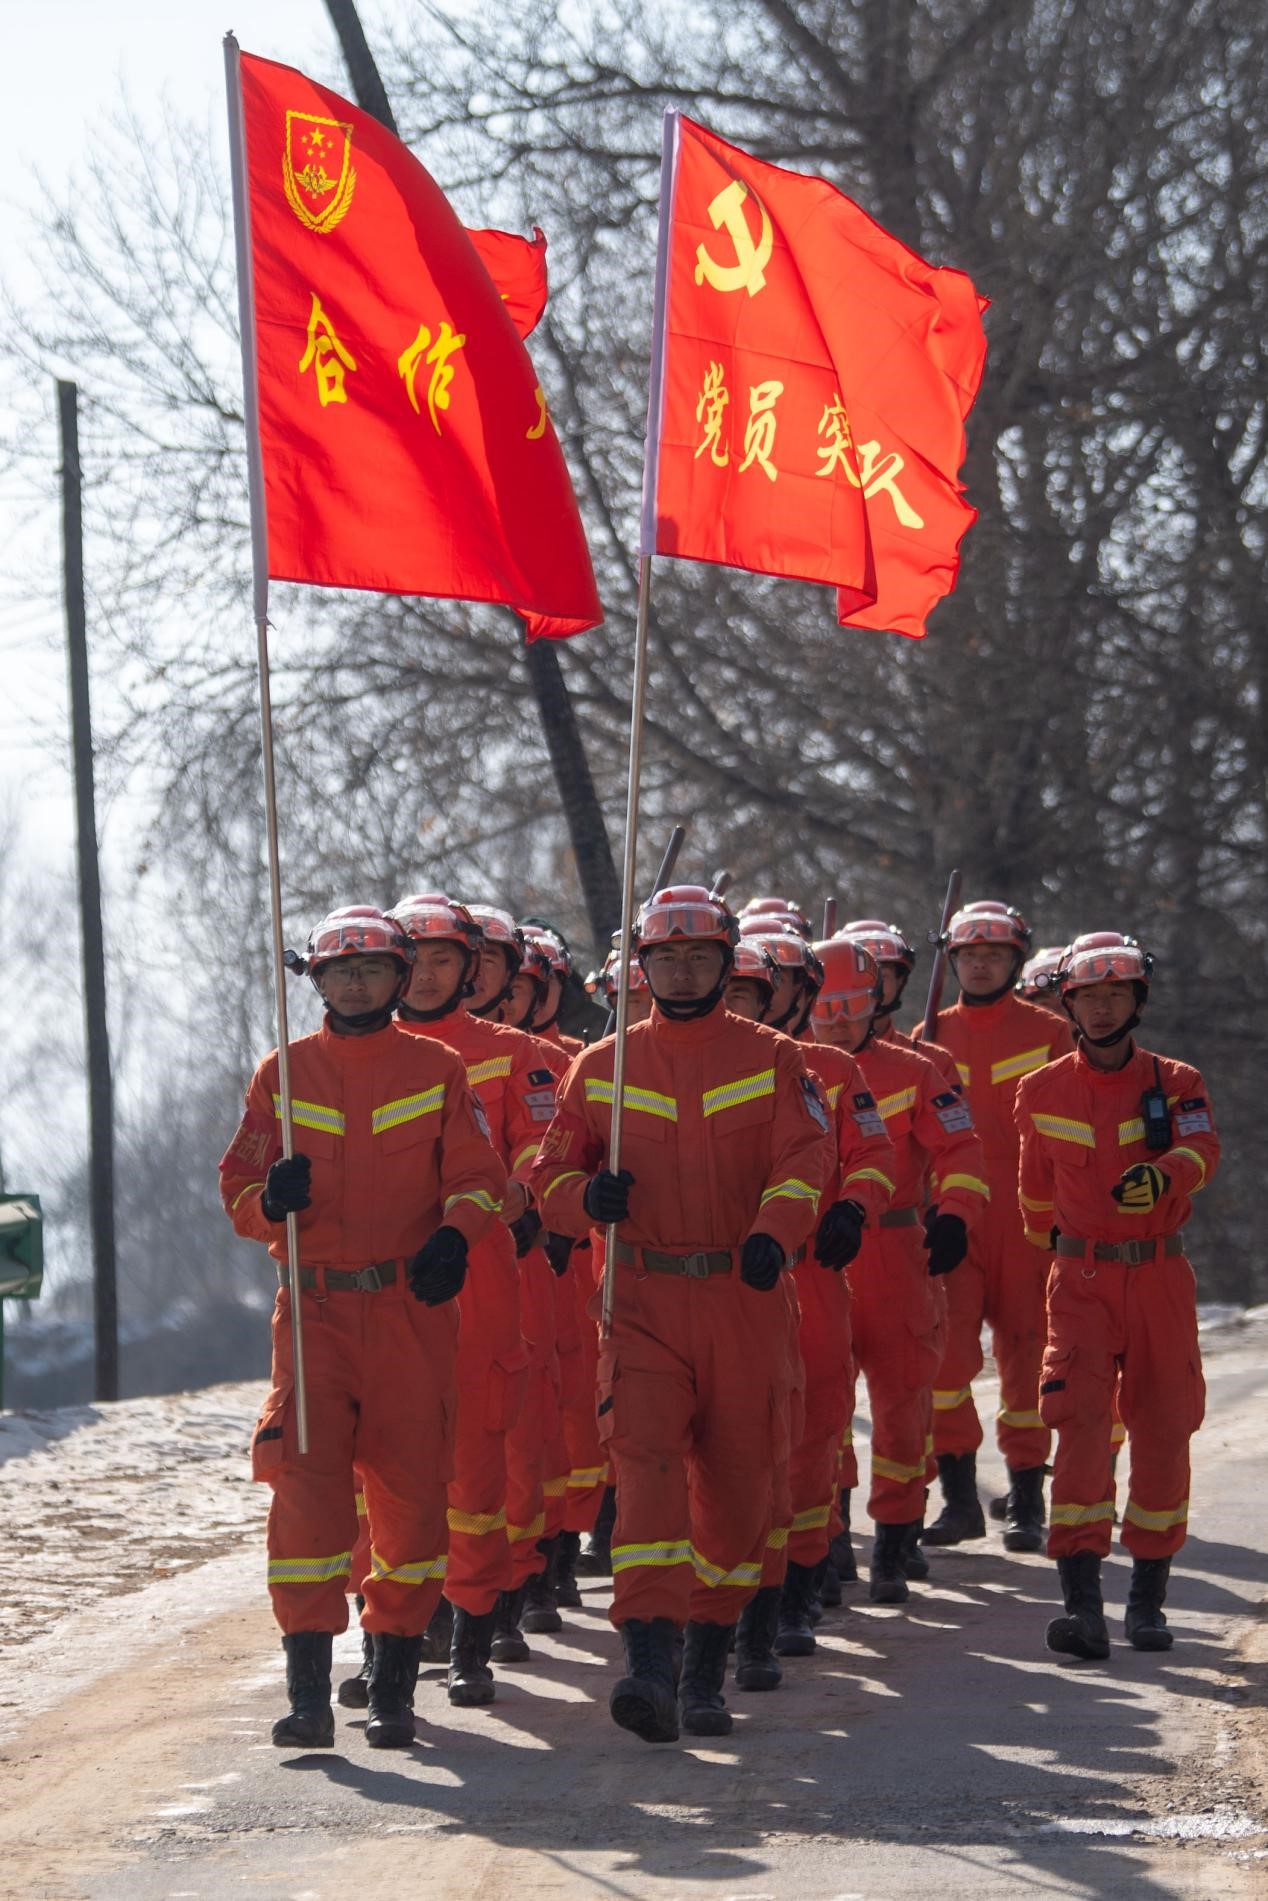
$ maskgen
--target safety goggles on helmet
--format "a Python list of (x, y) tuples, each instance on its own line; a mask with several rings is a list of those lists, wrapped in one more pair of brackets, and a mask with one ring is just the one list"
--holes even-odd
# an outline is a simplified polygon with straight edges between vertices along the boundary
[(1026, 999), (1035, 999), (1054, 993), (1058, 987), (1058, 974), (1066, 952), (1061, 946), (1042, 948), (1024, 964), (1015, 987), (1018, 994)]
[(453, 941), (473, 950), (479, 947), (483, 933), (466, 906), (444, 894), (427, 893), (404, 898), (388, 914), (410, 938), (417, 942), (443, 940)]
[[(615, 1007), (617, 992), (617, 978), (619, 966), (619, 949), (611, 951), (600, 970), (590, 972), (583, 985), (590, 996), (601, 996), (611, 1009)], [(636, 959), (631, 959), (629, 966), (629, 988), (631, 993), (647, 988), (646, 975)]]
[(749, 936), (740, 941), (760, 944), (769, 954), (777, 968), (791, 970), (801, 974), (807, 987), (817, 991), (824, 981), (823, 965), (814, 946), (793, 930), (772, 931), (757, 937)]
[(537, 944), (549, 959), (552, 972), (565, 983), (572, 972), (572, 957), (566, 942), (555, 929), (534, 918), (527, 918), (520, 921), (519, 928), (524, 939)]
[(879, 964), (898, 964), (909, 973), (914, 968), (918, 954), (898, 926), (873, 919), (864, 919), (848, 923), (841, 928), (837, 935), (864, 946)]
[(517, 974), (523, 962), (524, 950), (524, 935), (508, 911), (496, 907), (476, 904), (465, 907), (481, 932), (482, 945), (492, 945), (504, 951), (507, 957), (509, 977)]
[(741, 938), (736, 946), (729, 980), (748, 979), (762, 983), (769, 991), (773, 992), (777, 976), (777, 967), (763, 940)]
[(774, 928), (790, 928), (809, 940), (814, 932), (811, 922), (793, 900), (779, 897), (758, 897), (749, 900), (740, 910), (738, 919), (742, 935), (762, 934)]
[(390, 916), (368, 906), (352, 906), (332, 912), (312, 930), (308, 938), (305, 963), (309, 975), (315, 978), (326, 965), (338, 959), (378, 955), (391, 957), (407, 972), (414, 960), (414, 945)]
[(1109, 982), (1128, 982), (1141, 984), (1148, 990), (1154, 963), (1152, 956), (1136, 940), (1113, 933), (1092, 933), (1078, 939), (1065, 951), (1057, 978), (1058, 985), (1063, 996), (1076, 989)]
[(988, 901), (964, 907), (953, 916), (944, 940), (946, 947), (952, 952), (982, 944), (998, 944), (1024, 954), (1031, 942), (1031, 929), (1018, 911), (1001, 903)]
[(824, 972), (823, 985), (815, 1000), (813, 1014), (815, 1020), (825, 1023), (868, 1021), (876, 1014), (882, 999), (882, 979), (877, 961), (865, 946), (850, 939), (838, 937), (816, 946)]
[(634, 945), (640, 955), (658, 945), (682, 940), (709, 941), (733, 947), (738, 941), (739, 935), (736, 919), (723, 902), (713, 897), (703, 885), (665, 887), (640, 909), (634, 931)]

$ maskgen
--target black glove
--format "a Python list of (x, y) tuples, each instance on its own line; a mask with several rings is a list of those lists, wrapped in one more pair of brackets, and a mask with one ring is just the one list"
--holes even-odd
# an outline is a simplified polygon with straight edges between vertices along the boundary
[(762, 1233), (753, 1233), (744, 1243), (741, 1256), (740, 1277), (745, 1284), (759, 1291), (770, 1291), (775, 1287), (785, 1263), (784, 1249), (774, 1238)]
[(407, 1275), (414, 1297), (429, 1306), (437, 1306), (455, 1297), (461, 1290), (465, 1282), (467, 1265), (467, 1243), (462, 1233), (452, 1226), (439, 1227), (408, 1264)]
[(546, 1232), (543, 1245), (550, 1266), (555, 1275), (561, 1277), (567, 1270), (574, 1245), (573, 1238), (554, 1232)]
[(1153, 1163), (1138, 1163), (1127, 1168), (1118, 1182), (1110, 1190), (1111, 1195), (1126, 1213), (1141, 1214), (1150, 1212), (1170, 1189), (1170, 1178), (1164, 1169)]
[(269, 1168), (261, 1201), (261, 1208), (267, 1219), (276, 1223), (284, 1222), (288, 1213), (297, 1213), (310, 1205), (311, 1169), (310, 1159), (302, 1153), (295, 1153), (290, 1157), (277, 1160)]
[(931, 1277), (951, 1272), (965, 1257), (968, 1245), (967, 1228), (962, 1218), (930, 1209), (925, 1218), (925, 1244), (928, 1251), (928, 1271)]
[(617, 1175), (608, 1170), (601, 1170), (588, 1181), (583, 1197), (583, 1208), (598, 1225), (608, 1225), (626, 1220), (629, 1209), (629, 1190), (635, 1179), (627, 1169), (621, 1169)]
[(542, 1222), (535, 1208), (528, 1207), (517, 1220), (509, 1224), (510, 1232), (514, 1239), (517, 1258), (523, 1258), (534, 1245), (542, 1228)]
[(834, 1271), (841, 1271), (859, 1252), (866, 1215), (864, 1208), (855, 1201), (847, 1199), (835, 1203), (828, 1208), (820, 1221), (815, 1240), (814, 1257), (821, 1265)]

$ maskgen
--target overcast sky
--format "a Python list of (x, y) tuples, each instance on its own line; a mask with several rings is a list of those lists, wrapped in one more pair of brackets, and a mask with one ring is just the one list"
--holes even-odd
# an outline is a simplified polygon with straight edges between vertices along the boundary
[[(0, 0), (0, 34), (7, 78), (5, 112), (9, 151), (16, 156), (0, 193), (0, 280), (24, 297), (32, 290), (30, 212), (39, 202), (38, 172), (54, 196), (62, 197), (94, 139), (94, 129), (125, 96), (143, 119), (165, 97), (180, 115), (211, 123), (218, 137), (213, 162), (225, 165), (223, 33), (233, 30), (245, 50), (343, 80), (338, 47), (322, 0), (229, 0), (221, 17), (176, 0)], [(24, 810), (26, 841), (62, 853), (73, 839), (67, 740), (59, 750), (58, 736), (66, 731), (64, 638), (58, 609), (32, 610), (22, 573), (55, 571), (60, 558), (56, 507), (32, 513), (28, 500), (0, 487), (0, 553), (6, 578), (0, 582), (0, 799), (18, 797)], [(362, 0), (361, 15), (372, 44), (382, 21), (405, 10), (410, 0)], [(110, 814), (103, 824), (109, 846)]]

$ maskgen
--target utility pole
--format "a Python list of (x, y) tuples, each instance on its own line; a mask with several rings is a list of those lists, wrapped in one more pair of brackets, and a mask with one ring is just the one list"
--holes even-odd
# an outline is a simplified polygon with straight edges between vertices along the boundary
[(95, 801), (84, 587), (81, 471), (79, 453), (76, 384), (59, 380), (57, 384), (62, 460), (64, 590), (68, 640), (71, 719), (77, 829), (77, 850), (89, 1094), (90, 1206), (94, 1288), (96, 1400), (111, 1401), (119, 1397), (115, 1224), (113, 1103), (106, 1004), (105, 967)]
[[(595, 946), (602, 955), (621, 919), (621, 889), (604, 820), (566, 681), (553, 642), (541, 639), (526, 646), (525, 659), (565, 817)], [(398, 137), (398, 130), (377, 65), (368, 44), (354, 0), (324, 0), (337, 35), (358, 105)]]

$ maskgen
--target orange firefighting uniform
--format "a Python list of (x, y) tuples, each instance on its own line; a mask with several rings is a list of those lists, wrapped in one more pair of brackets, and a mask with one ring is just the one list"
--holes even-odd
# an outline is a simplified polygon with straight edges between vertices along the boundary
[[(1218, 1164), (1219, 1142), (1202, 1076), (1188, 1065), (1135, 1048), (1124, 1069), (1106, 1072), (1095, 1069), (1080, 1049), (1022, 1083), (1016, 1099), (1021, 1143), (1019, 1194), (1029, 1237), (1046, 1258), (1051, 1227), (1086, 1244), (1082, 1258), (1056, 1253), (1048, 1285), (1048, 1328), (1038, 1402), (1046, 1424), (1057, 1431), (1048, 1552), (1053, 1558), (1082, 1550), (1109, 1553), (1114, 1515), (1111, 1432), (1116, 1375), (1121, 1413), (1129, 1435), (1130, 1479), (1121, 1537), (1134, 1557), (1170, 1557), (1184, 1542), (1188, 1517), (1189, 1438), (1202, 1422), (1205, 1393), (1199, 1354), (1193, 1270), (1183, 1253), (1166, 1254), (1165, 1238), (1179, 1236), (1191, 1213), (1191, 1196), (1207, 1184)], [(1151, 1212), (1125, 1212), (1109, 1193), (1126, 1168), (1149, 1160), (1170, 1176), (1170, 1190)], [(1172, 1146), (1161, 1153), (1147, 1150), (1140, 1110), (1142, 1093), (1155, 1085), (1155, 1060), (1172, 1110)], [(1095, 1258), (1095, 1243), (1138, 1241), (1147, 1257), (1138, 1265)]]
[[(415, 1636), (424, 1630), (439, 1598), (446, 1569), (446, 1485), (452, 1469), (458, 1304), (430, 1308), (415, 1300), (405, 1280), (406, 1263), (441, 1224), (459, 1229), (477, 1258), (481, 1237), (498, 1223), (506, 1172), (488, 1142), (459, 1059), (446, 1049), (418, 1044), (392, 1024), (368, 1036), (338, 1036), (328, 1026), (289, 1045), (296, 1146), (312, 1160), (311, 1205), (298, 1216), (302, 1267), (316, 1276), (314, 1291), (301, 1293), (310, 1450), (302, 1459), (296, 1450), (289, 1292), (279, 1290), (273, 1328), (272, 1388), (252, 1440), (253, 1476), (274, 1489), (268, 1524), (269, 1585), (275, 1614), (284, 1632), (344, 1630), (347, 1624), (345, 1585), (357, 1532), (355, 1465), (373, 1536), (363, 1624), (369, 1631)], [(264, 1242), (279, 1264), (287, 1260), (286, 1224), (270, 1222), (260, 1206), (268, 1167), (282, 1154), (276, 1052), (263, 1059), (247, 1090), (245, 1114), (221, 1164), (221, 1196), (238, 1234)], [(374, 1291), (335, 1288), (326, 1272), (373, 1268), (394, 1278)]]
[(961, 1083), (950, 1083), (932, 1062), (904, 1041), (871, 1038), (855, 1056), (895, 1150), (896, 1187), (890, 1211), (865, 1232), (860, 1252), (846, 1270), (853, 1299), (855, 1365), (867, 1379), (872, 1427), (869, 1514), (879, 1523), (909, 1524), (923, 1517), (927, 1456), (932, 1442), (932, 1388), (945, 1342), (945, 1312), (939, 1282), (956, 1276), (930, 1277), (921, 1219), (927, 1204), (963, 1219), (971, 1234), (983, 1218), (990, 1199), (982, 1148)]
[[(629, 1218), (620, 1226), (612, 1334), (600, 1348), (598, 1417), (617, 1487), (612, 1620), (668, 1618), (732, 1624), (758, 1585), (770, 1524), (772, 1471), (789, 1456), (789, 1300), (781, 1283), (768, 1293), (748, 1288), (739, 1277), (740, 1250), (750, 1233), (769, 1233), (791, 1257), (811, 1233), (820, 1196), (834, 1174), (826, 1108), (794, 1042), (769, 1029), (737, 1018), (719, 1007), (703, 1018), (679, 1022), (654, 1014), (628, 1032), (622, 1162), (634, 1175)], [(609, 1151), (614, 1044), (607, 1038), (575, 1059), (562, 1085), (558, 1113), (532, 1173), (544, 1222), (561, 1232), (582, 1235), (591, 1225), (582, 1201), (588, 1177), (604, 1165)], [(673, 1256), (692, 1271), (669, 1273), (655, 1257)]]
[[(804, 1370), (804, 1425), (789, 1462), (790, 1519), (785, 1559), (812, 1568), (827, 1554), (832, 1516), (839, 1488), (838, 1471), (843, 1435), (851, 1419), (854, 1377), (849, 1271), (829, 1271), (813, 1259), (813, 1238), (793, 1277), (799, 1303), (798, 1343)], [(820, 1214), (836, 1199), (853, 1199), (865, 1209), (869, 1234), (886, 1211), (897, 1182), (893, 1145), (878, 1116), (876, 1101), (855, 1057), (843, 1050), (813, 1041), (808, 1032), (798, 1039), (798, 1048), (824, 1094), (832, 1118), (837, 1166), (821, 1200)], [(782, 1582), (783, 1566), (763, 1568), (762, 1585)]]
[(1000, 1404), (996, 1424), (998, 1446), (1010, 1469), (1029, 1469), (1045, 1464), (1051, 1440), (1038, 1411), (1037, 1388), (1045, 1334), (1044, 1293), (1046, 1266), (1028, 1245), (1017, 1209), (1015, 1188), (1019, 1143), (1014, 1111), (1017, 1081), (1073, 1048), (1068, 1026), (1040, 1007), (1025, 1002), (1010, 992), (994, 1003), (970, 1008), (962, 1000), (939, 1014), (938, 1041), (955, 1057), (984, 1152), (991, 1202), (970, 1236), (969, 1255), (947, 1279), (948, 1337), (933, 1391), (935, 1451), (939, 1454), (970, 1454), (982, 1443), (982, 1432), (970, 1386), (983, 1364), (980, 1340), (983, 1317), (990, 1322), (1000, 1382)]
[[(473, 1253), (467, 1283), (459, 1299), (461, 1330), (458, 1363), (459, 1402), (454, 1474), (449, 1493), (450, 1554), (446, 1593), (451, 1602), (475, 1616), (491, 1611), (500, 1592), (514, 1588), (516, 1556), (507, 1521), (523, 1517), (530, 1528), (542, 1512), (540, 1474), (512, 1498), (509, 1438), (529, 1398), (531, 1356), (525, 1343), (521, 1309), (522, 1279), (510, 1231), (498, 1222)], [(554, 1113), (555, 1079), (531, 1036), (458, 1009), (431, 1023), (402, 1022), (408, 1034), (457, 1050), (489, 1127), (491, 1140), (506, 1164), (509, 1179), (526, 1183), (536, 1148)], [(540, 1529), (521, 1538), (529, 1561), (524, 1575), (542, 1566), (535, 1545)], [(548, 1265), (526, 1256), (539, 1278), (551, 1279)]]

